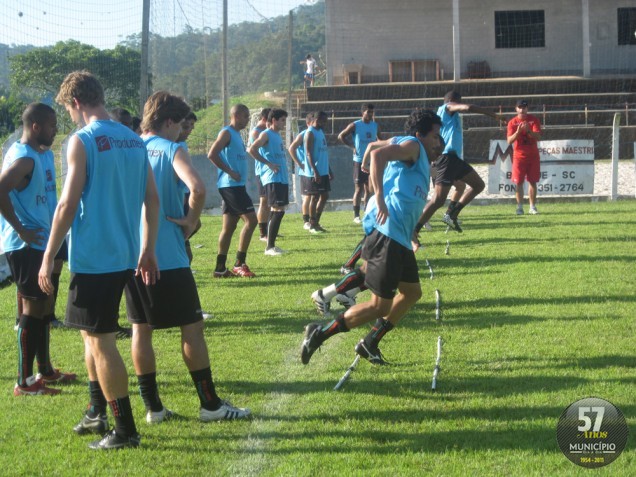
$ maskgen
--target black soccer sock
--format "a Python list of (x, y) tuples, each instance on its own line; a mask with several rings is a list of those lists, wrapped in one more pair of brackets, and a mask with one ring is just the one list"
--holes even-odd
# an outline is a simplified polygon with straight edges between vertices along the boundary
[(94, 418), (102, 414), (106, 413), (107, 402), (100, 385), (98, 381), (89, 381), (89, 387), (90, 403), (87, 411), (87, 415), (92, 418)]
[(304, 214), (302, 217), (303, 218), (303, 222), (306, 223), (310, 221), (310, 216), (308, 214)]
[(17, 336), (19, 357), (18, 376), (18, 384), (21, 386), (26, 386), (26, 379), (33, 375), (33, 364), (37, 350), (41, 328), (41, 320), (29, 315), (21, 314)]
[(360, 206), (353, 206), (354, 213), (354, 217), (359, 217), (360, 213)]
[(239, 266), (243, 265), (246, 261), (246, 258), (247, 252), (243, 252), (237, 251), (236, 258), (235, 266)]
[(458, 201), (455, 206), (451, 215), (451, 217), (456, 218), (457, 218), (458, 215), (465, 206), (467, 204), (463, 204), (459, 202)]
[(453, 213), (454, 209), (458, 202), (454, 201), (451, 200), (448, 207), (446, 211), (446, 214), (450, 215)]
[(130, 400), (129, 396), (125, 396), (108, 402), (110, 408), (115, 419), (115, 433), (122, 437), (129, 437), (135, 435), (137, 431), (132, 412)]
[(361, 255), (362, 248), (364, 243), (364, 239), (362, 239), (356, 246), (352, 254), (349, 258), (344, 264), (343, 266), (347, 268), (354, 268), (356, 263), (360, 259)]
[(352, 289), (363, 287), (365, 279), (365, 274), (358, 268), (351, 272), (346, 275), (339, 281), (335, 283), (337, 294), (343, 294)]
[(190, 371), (190, 374), (194, 383), (200, 402), (201, 407), (207, 410), (216, 410), (221, 406), (222, 402), (218, 395), (217, 395), (211, 373), (211, 368), (208, 367), (203, 369), (195, 371)]
[(267, 237), (268, 233), (268, 224), (267, 222), (263, 222), (258, 224), (260, 233), (260, 237)]
[(276, 211), (271, 213), (271, 218), (269, 224), (268, 236), (267, 249), (275, 247), (275, 242), (278, 235), (279, 229), (283, 218), (285, 214), (285, 211)]
[(316, 214), (316, 223), (319, 224), (320, 224), (321, 216), (322, 216), (322, 212)]
[(215, 271), (218, 272), (222, 272), (226, 270), (226, 268), (227, 254), (218, 254), (217, 257), (216, 262), (216, 266)]
[(335, 335), (342, 332), (346, 332), (350, 331), (346, 324), (344, 320), (344, 314), (339, 314), (335, 319), (323, 326), (320, 332), (321, 343), (325, 341)]
[(55, 318), (55, 314), (50, 314), (43, 317), (40, 321), (40, 330), (36, 354), (36, 357), (38, 372), (46, 376), (53, 374), (54, 370), (50, 360), (50, 326), (51, 320)]
[(383, 318), (379, 318), (374, 325), (371, 331), (365, 336), (364, 341), (367, 346), (371, 348), (377, 347), (378, 343), (384, 336), (388, 332), (394, 328), (394, 325), (389, 321)]
[(159, 396), (156, 378), (156, 372), (141, 375), (137, 375), (140, 394), (147, 410), (154, 412), (158, 412), (163, 409), (163, 405)]

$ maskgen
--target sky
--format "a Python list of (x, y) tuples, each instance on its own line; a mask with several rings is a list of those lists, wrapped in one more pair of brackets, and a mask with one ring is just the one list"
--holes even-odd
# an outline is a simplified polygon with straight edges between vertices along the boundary
[[(72, 39), (104, 49), (112, 48), (129, 35), (141, 32), (142, 0), (0, 0), (0, 43), (6, 44), (44, 46), (65, 40)], [(222, 0), (151, 0), (150, 30), (163, 36), (171, 36), (181, 33), (187, 24), (194, 29), (219, 28), (222, 23)], [(267, 18), (284, 15), (299, 5), (313, 3), (317, 0), (228, 0), (228, 22), (233, 23), (244, 21), (261, 21)]]

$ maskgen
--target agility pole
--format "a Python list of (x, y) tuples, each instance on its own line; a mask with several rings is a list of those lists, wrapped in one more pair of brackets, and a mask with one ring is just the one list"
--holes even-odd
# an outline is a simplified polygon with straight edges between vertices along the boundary
[(430, 273), (430, 279), (433, 280), (434, 278), (434, 274), (433, 269), (428, 259), (427, 258), (425, 262), (429, 269)]
[(450, 253), (450, 242), (448, 239), (446, 242), (445, 255), (449, 255)]
[(352, 363), (342, 377), (338, 382), (333, 389), (336, 391), (342, 388), (342, 387), (349, 378), (351, 374), (355, 369), (360, 359), (360, 355), (356, 355), (356, 357)]
[(440, 367), (442, 348), (442, 340), (441, 336), (438, 336), (437, 345), (437, 353), (436, 362), (433, 374), (432, 383), (432, 391), (436, 390), (437, 383), (437, 379), (440, 371)]
[(435, 314), (436, 318), (436, 321), (440, 321), (441, 317), (441, 297), (440, 293), (438, 289), (435, 290), (436, 300), (436, 310)]

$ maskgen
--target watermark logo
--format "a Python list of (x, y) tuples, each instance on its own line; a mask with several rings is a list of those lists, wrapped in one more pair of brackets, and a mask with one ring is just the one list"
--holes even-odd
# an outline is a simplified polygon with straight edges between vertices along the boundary
[(629, 432), (625, 418), (619, 409), (608, 401), (595, 397), (589, 397), (575, 402), (566, 408), (560, 417), (557, 427), (557, 441), (562, 452), (572, 462), (582, 467), (589, 468), (602, 467), (611, 463), (616, 460), (624, 449), (628, 438)]

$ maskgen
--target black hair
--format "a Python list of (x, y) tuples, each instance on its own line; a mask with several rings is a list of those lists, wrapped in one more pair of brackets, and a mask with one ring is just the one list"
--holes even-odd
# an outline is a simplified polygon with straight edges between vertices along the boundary
[(405, 132), (413, 137), (418, 133), (422, 136), (427, 135), (432, 129), (434, 124), (442, 125), (441, 119), (433, 110), (427, 110), (415, 109), (410, 115), (405, 124)]
[(270, 122), (274, 119), (279, 120), (284, 117), (288, 117), (288, 114), (284, 109), (273, 108), (270, 112), (268, 116), (268, 121)]

